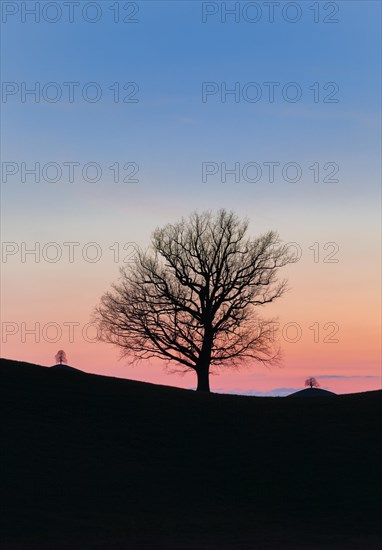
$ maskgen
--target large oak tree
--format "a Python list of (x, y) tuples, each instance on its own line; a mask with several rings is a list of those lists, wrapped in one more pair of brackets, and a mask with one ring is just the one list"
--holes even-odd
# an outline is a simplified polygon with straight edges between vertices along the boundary
[(286, 280), (277, 280), (278, 269), (296, 260), (286, 247), (278, 242), (278, 236), (273, 230), (253, 239), (248, 236), (248, 221), (239, 219), (234, 213), (221, 210), (215, 214), (208, 212), (192, 214), (188, 219), (156, 229), (153, 234), (151, 248), (146, 251), (137, 251), (136, 262), (121, 269), (121, 279), (102, 298), (96, 313), (102, 339), (118, 346), (131, 361), (158, 358), (178, 365), (183, 370), (194, 370), (197, 375), (197, 390), (209, 391), (209, 375), (212, 367), (237, 367), (243, 362), (258, 361), (271, 364), (277, 360), (278, 354), (275, 344), (273, 321), (261, 319), (256, 312), (259, 308), (281, 296), (286, 288)]

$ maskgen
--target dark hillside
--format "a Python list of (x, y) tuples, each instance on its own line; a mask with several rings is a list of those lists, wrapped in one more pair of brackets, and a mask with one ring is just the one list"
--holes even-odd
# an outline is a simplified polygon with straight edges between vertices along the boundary
[(336, 395), (335, 393), (319, 388), (306, 388), (304, 389), (296, 392), (289, 395), (288, 397), (291, 398), (301, 397), (305, 398), (320, 397), (318, 398), (325, 397), (335, 397)]
[(277, 549), (360, 548), (369, 550), (379, 548), (378, 529), (380, 509), (380, 391), (341, 396), (332, 399), (286, 399), (197, 394), (191, 391), (130, 381), (44, 368), (31, 364), (1, 359), (0, 369), (2, 420), (1, 492), (2, 496), (1, 529), (4, 550), (148, 549)]

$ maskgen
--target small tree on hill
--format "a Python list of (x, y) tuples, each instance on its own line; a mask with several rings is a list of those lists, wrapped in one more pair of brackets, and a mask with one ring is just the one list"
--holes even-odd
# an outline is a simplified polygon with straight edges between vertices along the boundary
[(58, 364), (67, 363), (67, 359), (66, 354), (64, 350), (59, 350), (55, 356), (56, 364)]
[(316, 379), (317, 378), (311, 377), (309, 377), (305, 382), (305, 386), (312, 388), (316, 388), (320, 387), (320, 385)]

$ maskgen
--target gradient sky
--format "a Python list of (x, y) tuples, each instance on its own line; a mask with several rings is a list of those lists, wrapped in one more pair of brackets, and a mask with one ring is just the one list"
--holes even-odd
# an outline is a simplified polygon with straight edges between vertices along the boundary
[[(130, 367), (110, 345), (91, 342), (95, 330), (85, 327), (100, 297), (118, 277), (118, 268), (125, 256), (131, 259), (131, 243), (145, 247), (154, 228), (196, 210), (230, 208), (249, 218), (252, 235), (274, 228), (285, 242), (295, 243), (302, 259), (285, 270), (291, 288), (286, 296), (262, 311), (263, 316), (279, 317), (284, 358), (282, 369), (251, 365), (241, 372), (225, 370), (210, 380), (214, 391), (282, 395), (302, 386), (307, 375), (317, 376), (322, 386), (340, 393), (381, 388), (380, 345), (380, 2), (345, 0), (331, 4), (339, 13), (330, 15), (327, 2), (319, 2), (319, 14), (310, 9), (314, 2), (297, 2), (301, 18), (293, 24), (281, 16), (287, 2), (275, 7), (274, 22), (270, 22), (264, 1), (256, 3), (262, 15), (257, 23), (248, 22), (255, 12), (243, 11), (248, 2), (240, 2), (237, 18), (222, 13), (224, 3), (210, 1), (209, 9), (218, 11), (202, 22), (203, 1), (146, 1), (120, 4), (120, 22), (113, 22), (115, 2), (95, 2), (101, 12), (99, 21), (91, 23), (77, 10), (71, 23), (63, 2), (57, 2), (63, 15), (54, 23), (54, 7), (37, 17), (13, 11), (15, 2), (3, 2), (2, 45), (2, 242), (2, 357), (52, 365), (57, 349), (64, 348), (70, 364), (85, 371), (185, 387), (195, 387), (195, 375), (168, 375), (158, 363)], [(222, 162), (229, 168), (255, 162), (263, 168), (263, 176), (257, 183), (228, 175), (225, 182), (221, 176)], [(22, 162), (27, 168), (56, 162), (63, 171), (60, 181), (35, 181), (31, 174), (22, 179)], [(113, 182), (112, 164), (139, 166), (138, 182)], [(96, 162), (103, 172), (99, 182), (85, 181), (80, 172), (88, 162)], [(281, 167), (292, 161), (301, 167), (301, 179), (294, 184), (281, 176)], [(95, 82), (103, 97), (95, 103), (83, 99), (82, 91), (88, 82)], [(292, 81), (303, 91), (300, 101), (287, 101), (280, 90)], [(256, 83), (264, 94), (258, 102), (247, 101), (244, 91), (247, 83)], [(326, 162), (339, 166), (338, 182), (323, 182)], [(203, 82), (215, 82), (219, 92), (202, 102)], [(242, 95), (221, 101), (221, 87), (233, 88), (236, 82)], [(202, 164), (215, 162), (220, 171), (203, 182)], [(21, 93), (39, 83), (41, 90), (48, 83), (55, 83), (37, 98)], [(113, 101), (117, 83), (123, 96), (135, 91), (136, 102)], [(265, 162), (279, 162), (274, 183), (269, 182)], [(335, 83), (337, 103), (322, 101), (334, 87), (324, 88), (328, 82)], [(266, 82), (278, 82), (273, 103), (268, 100)], [(67, 162), (77, 162), (74, 181), (69, 182)], [(31, 253), (23, 257), (22, 250), (33, 248), (39, 242), (39, 262)], [(78, 82), (71, 102), (65, 82)], [(320, 166), (320, 181), (314, 183), (312, 165)], [(67, 242), (78, 243), (71, 263)], [(47, 101), (58, 88), (63, 96), (56, 102)], [(135, 12), (136, 24), (121, 21)], [(316, 103), (310, 88), (314, 84), (320, 95)], [(50, 262), (59, 248), (63, 256), (56, 262)], [(76, 324), (70, 339), (68, 322)], [(338, 327), (337, 334), (328, 342), (332, 329)], [(97, 14), (89, 7), (88, 20)], [(98, 250), (100, 261), (90, 261)], [(293, 6), (285, 17), (294, 18)], [(333, 23), (324, 22), (325, 17), (339, 20)], [(35, 326), (36, 334), (24, 334)], [(127, 82), (137, 83), (123, 91)], [(29, 10), (38, 3), (28, 1)]]

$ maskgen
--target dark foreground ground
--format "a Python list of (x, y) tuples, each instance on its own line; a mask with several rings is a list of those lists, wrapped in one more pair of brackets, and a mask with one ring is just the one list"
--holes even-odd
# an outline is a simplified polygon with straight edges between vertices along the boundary
[(89, 375), (55, 371), (29, 364), (2, 359), (0, 369), (1, 405), (1, 550), (262, 550), (318, 550), (345, 549), (380, 550), (380, 439), (379, 432), (381, 391), (323, 399), (260, 398), (216, 395), (199, 395), (189, 391)]

